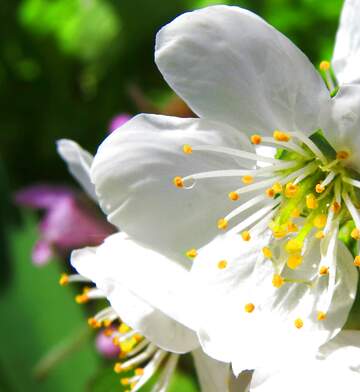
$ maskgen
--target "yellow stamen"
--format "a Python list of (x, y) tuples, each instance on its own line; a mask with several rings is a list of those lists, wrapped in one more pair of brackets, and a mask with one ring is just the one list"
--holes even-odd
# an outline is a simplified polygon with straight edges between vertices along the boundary
[(222, 260), (218, 262), (217, 267), (220, 269), (225, 269), (227, 267), (227, 263), (228, 264), (226, 260)]
[(244, 308), (245, 310), (245, 312), (250, 313), (252, 313), (254, 311), (255, 307), (256, 306), (252, 303), (247, 303), (249, 304), (246, 304)]
[(119, 326), (118, 331), (122, 334), (124, 334), (130, 331), (132, 329), (129, 326), (124, 323), (123, 323)]
[(301, 212), (298, 208), (296, 208), (292, 211), (291, 216), (291, 217), (296, 218), (298, 218), (300, 216)]
[(319, 274), (322, 276), (328, 275), (329, 271), (329, 267), (327, 266), (320, 266), (319, 270)]
[(183, 152), (186, 154), (191, 154), (193, 151), (191, 146), (187, 144), (186, 143), (183, 147)]
[(239, 195), (235, 192), (230, 192), (228, 195), (229, 199), (233, 201), (237, 201), (239, 199)]
[(243, 240), (245, 241), (249, 241), (251, 238), (250, 232), (248, 231), (243, 231), (241, 234)]
[(299, 189), (299, 186), (294, 184), (290, 182), (291, 183), (287, 183), (285, 189), (285, 196), (288, 198), (294, 198), (296, 195)]
[(317, 315), (317, 319), (320, 321), (322, 321), (326, 319), (327, 315), (325, 312), (319, 311), (318, 311)]
[(327, 216), (324, 214), (319, 214), (314, 218), (313, 223), (316, 228), (321, 229), (325, 227), (327, 220)]
[(113, 367), (115, 373), (120, 373), (125, 370), (124, 369), (122, 366), (122, 363), (118, 362), (116, 364), (115, 362), (114, 369)]
[(315, 234), (315, 238), (319, 239), (323, 239), (325, 237), (325, 233), (322, 231), (317, 231)]
[(184, 186), (184, 182), (182, 178), (183, 177), (176, 176), (173, 180), (173, 184), (178, 188), (183, 188)]
[(108, 327), (112, 324), (112, 320), (108, 319), (107, 319), (103, 321), (103, 325), (106, 327)]
[(287, 234), (287, 230), (283, 229), (276, 229), (278, 230), (273, 230), (273, 236), (277, 239), (279, 239), (285, 237)]
[(191, 249), (186, 252), (186, 256), (191, 259), (194, 259), (197, 255), (198, 254), (196, 249), (192, 248), (194, 249)]
[(95, 329), (99, 328), (101, 327), (101, 323), (94, 318), (92, 317), (93, 318), (89, 318), (88, 321), (89, 326), (90, 326)]
[(327, 71), (329, 70), (331, 65), (329, 61), (321, 61), (319, 67), (321, 71)]
[(312, 193), (307, 195), (306, 196), (306, 205), (308, 209), (316, 209), (318, 207), (318, 203), (316, 198)]
[(277, 130), (276, 129), (273, 133), (273, 138), (278, 141), (284, 142), (288, 142), (290, 139), (291, 138), (290, 135), (284, 132)]
[(121, 384), (125, 386), (130, 384), (130, 379), (128, 378), (123, 378), (119, 381), (121, 381)]
[(301, 266), (302, 261), (302, 257), (299, 255), (292, 255), (288, 258), (287, 262), (287, 266), (291, 269), (296, 269), (300, 264)]
[(272, 250), (271, 252), (270, 248), (266, 247), (263, 247), (262, 251), (265, 258), (267, 258), (271, 259), (272, 257)]
[(296, 254), (302, 251), (303, 243), (302, 241), (295, 238), (296, 239), (291, 239), (286, 243), (285, 248), (288, 253), (292, 254)]
[(356, 267), (360, 267), (360, 256), (358, 256), (360, 255), (356, 256), (353, 263)]
[(108, 329), (104, 329), (103, 332), (104, 336), (110, 337), (113, 333), (115, 331), (111, 328), (106, 328)]
[(297, 329), (301, 329), (304, 325), (304, 323), (302, 319), (299, 318), (295, 320), (294, 323), (294, 324)]
[(85, 294), (79, 294), (81, 295), (77, 295), (75, 298), (76, 303), (81, 304), (87, 303), (89, 301), (89, 297)]
[(273, 198), (275, 195), (275, 191), (271, 188), (267, 188), (265, 192), (266, 194), (269, 198)]
[(222, 218), (218, 220), (217, 225), (218, 229), (223, 230), (225, 230), (228, 226), (228, 221), (226, 219)]
[(140, 376), (144, 375), (144, 369), (142, 368), (139, 368), (135, 369), (135, 374), (136, 376)]
[(280, 275), (276, 274), (274, 275), (273, 276), (272, 283), (274, 287), (279, 288), (284, 284), (284, 280)]
[(64, 273), (60, 275), (59, 283), (62, 287), (63, 286), (67, 285), (69, 282), (69, 277), (66, 273)]
[(315, 189), (317, 193), (321, 193), (324, 192), (325, 188), (325, 186), (324, 188), (321, 184), (317, 184), (315, 188)]
[(358, 228), (354, 228), (351, 233), (351, 237), (356, 240), (360, 240), (360, 230)]
[(330, 207), (333, 212), (336, 213), (340, 211), (341, 207), (341, 206), (338, 202), (334, 201), (331, 206), (332, 207)]
[(262, 139), (262, 137), (260, 135), (256, 134), (255, 134), (251, 136), (251, 143), (257, 145), (261, 143)]
[(291, 222), (289, 222), (287, 226), (287, 229), (289, 233), (293, 233), (298, 231), (298, 229), (297, 225)]
[(336, 158), (340, 160), (345, 160), (349, 158), (350, 157), (350, 153), (348, 151), (340, 150), (342, 151), (338, 151), (336, 155)]
[(273, 191), (276, 193), (281, 193), (283, 189), (282, 184), (278, 183), (275, 183), (272, 187)]
[(253, 183), (254, 179), (253, 176), (247, 175), (246, 175), (242, 177), (242, 181), (243, 183), (248, 185), (249, 184)]

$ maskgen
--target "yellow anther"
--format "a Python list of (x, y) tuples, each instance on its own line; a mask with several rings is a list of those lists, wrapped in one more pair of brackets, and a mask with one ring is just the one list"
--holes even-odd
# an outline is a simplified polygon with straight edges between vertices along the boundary
[(271, 252), (270, 248), (266, 247), (263, 247), (262, 250), (264, 257), (270, 259), (272, 258), (272, 250)]
[(109, 337), (113, 334), (114, 330), (112, 328), (108, 328), (103, 330), (103, 334), (108, 337)]
[(184, 186), (184, 182), (182, 177), (176, 176), (173, 180), (173, 184), (178, 188), (183, 188)]
[(218, 229), (223, 230), (225, 230), (228, 226), (228, 221), (226, 219), (222, 218), (218, 220), (217, 225)]
[(306, 205), (308, 209), (316, 209), (318, 207), (318, 203), (316, 198), (313, 193), (306, 195)]
[(81, 304), (87, 303), (89, 301), (89, 297), (85, 294), (79, 294), (81, 295), (77, 295), (75, 298), (76, 303)]
[(287, 183), (285, 189), (285, 196), (289, 198), (292, 198), (296, 196), (299, 189), (299, 186), (294, 184), (290, 182), (291, 183)]
[(325, 187), (320, 184), (317, 184), (315, 188), (315, 190), (317, 193), (321, 193), (324, 192), (325, 188)]
[(129, 378), (123, 378), (119, 381), (121, 381), (121, 384), (125, 386), (130, 384), (130, 382), (131, 382)]
[(228, 195), (229, 199), (233, 201), (237, 201), (239, 199), (239, 195), (235, 192), (230, 192)]
[(142, 368), (139, 368), (135, 369), (135, 374), (136, 376), (140, 376), (144, 375), (144, 369)]
[(322, 321), (326, 319), (327, 315), (325, 312), (319, 311), (318, 311), (317, 315), (317, 319), (320, 321)]
[(294, 270), (295, 269), (300, 265), (301, 265), (302, 261), (302, 257), (299, 255), (290, 255), (287, 261), (287, 265), (289, 268)]
[(295, 320), (294, 323), (294, 324), (297, 329), (301, 329), (304, 325), (304, 323), (302, 319), (299, 318)]
[(276, 275), (273, 275), (272, 283), (274, 287), (279, 288), (284, 284), (284, 279), (278, 274), (274, 274)]
[(300, 216), (301, 212), (298, 208), (296, 208), (292, 211), (291, 216), (291, 217), (296, 218), (298, 218)]
[(183, 147), (183, 152), (186, 154), (191, 154), (193, 151), (191, 146), (187, 144), (186, 143)]
[(325, 227), (327, 220), (327, 216), (324, 214), (319, 214), (314, 218), (313, 223), (316, 228), (321, 229)]
[(338, 151), (336, 155), (336, 158), (340, 160), (345, 160), (349, 158), (350, 154), (348, 151), (340, 150), (342, 151)]
[(329, 267), (327, 266), (320, 266), (319, 270), (319, 274), (322, 276), (328, 275), (329, 271)]
[(297, 254), (301, 252), (303, 246), (303, 242), (302, 241), (295, 238), (296, 239), (291, 239), (286, 243), (285, 248), (288, 253), (293, 254)]
[(123, 323), (119, 326), (118, 331), (122, 334), (124, 334), (130, 331), (131, 329), (127, 324)]
[(287, 229), (289, 233), (293, 233), (298, 231), (298, 229), (297, 225), (292, 222), (289, 222), (287, 225)]
[(133, 349), (137, 342), (135, 339), (131, 338), (130, 339), (120, 342), (120, 348), (123, 353), (127, 353), (131, 351)]
[(136, 343), (139, 343), (142, 339), (143, 341), (143, 337), (142, 335), (137, 333), (137, 334), (134, 335), (133, 338)]
[(251, 136), (251, 143), (257, 145), (261, 143), (262, 139), (262, 137), (260, 135), (256, 134), (255, 134)]
[(275, 183), (272, 187), (273, 191), (276, 193), (281, 193), (283, 189), (282, 184), (281, 184), (277, 182), (278, 183)]
[(356, 256), (353, 263), (356, 267), (360, 267), (360, 256), (358, 256), (360, 255)]
[(116, 364), (115, 362), (114, 369), (113, 367), (115, 373), (120, 373), (125, 370), (124, 369), (122, 366), (122, 363), (118, 362)]
[(224, 269), (226, 268), (228, 264), (226, 260), (223, 260), (219, 261), (217, 265), (218, 269)]
[(95, 328), (99, 328), (101, 327), (101, 323), (99, 321), (92, 317), (93, 318), (89, 318), (88, 321), (89, 326), (92, 326), (90, 327), (97, 329)]
[(250, 313), (252, 313), (255, 309), (255, 305), (253, 303), (249, 303), (247, 304), (246, 304), (244, 308), (245, 312)]
[(249, 241), (251, 238), (250, 232), (248, 231), (243, 231), (241, 234), (242, 239), (245, 241)]
[(112, 320), (108, 319), (107, 319), (103, 321), (103, 325), (106, 327), (107, 327), (111, 326), (112, 322)]
[(330, 65), (331, 66), (329, 61), (321, 61), (319, 65), (320, 70), (323, 71), (328, 71), (330, 69)]
[(191, 259), (194, 259), (197, 255), (198, 254), (196, 249), (192, 248), (194, 249), (191, 249), (186, 252), (186, 256)]
[(63, 286), (67, 285), (69, 282), (69, 277), (66, 273), (64, 273), (60, 275), (59, 283), (62, 287)]
[(273, 236), (277, 239), (279, 239), (285, 237), (287, 234), (287, 230), (283, 229), (275, 229), (277, 230), (273, 230)]
[(317, 231), (315, 234), (315, 238), (319, 239), (323, 239), (325, 237), (325, 233), (322, 231)]
[(334, 201), (331, 206), (331, 208), (330, 206), (331, 210), (335, 213), (338, 213), (340, 211), (341, 207), (341, 205), (336, 201)]
[(254, 179), (253, 176), (247, 175), (246, 175), (242, 177), (242, 182), (247, 185), (253, 183)]
[(291, 138), (290, 135), (284, 132), (277, 130), (276, 129), (273, 133), (273, 138), (278, 141), (284, 142), (288, 142), (290, 139)]
[(354, 228), (351, 233), (351, 237), (356, 240), (360, 240), (360, 230), (358, 228)]
[(266, 189), (265, 193), (269, 198), (273, 198), (275, 195), (275, 191), (271, 188), (267, 188), (269, 189)]

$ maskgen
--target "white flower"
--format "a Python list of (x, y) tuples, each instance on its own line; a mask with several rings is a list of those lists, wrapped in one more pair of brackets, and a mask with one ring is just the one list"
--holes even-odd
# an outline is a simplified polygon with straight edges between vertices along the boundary
[[(152, 390), (156, 392), (166, 391), (181, 353), (192, 352), (201, 390), (208, 392), (228, 391), (229, 387), (230, 373), (228, 365), (217, 361), (207, 356), (200, 347), (197, 336), (188, 326), (196, 329), (196, 318), (188, 301), (192, 301), (188, 269), (185, 265), (141, 246), (133, 241), (124, 233), (117, 233), (107, 238), (101, 246), (84, 248), (73, 252), (71, 258), (72, 264), (79, 274), (62, 276), (61, 284), (72, 282), (94, 283), (96, 286), (92, 288), (85, 287), (84, 292), (76, 297), (77, 302), (82, 303), (101, 298), (109, 299), (110, 306), (98, 312), (93, 318), (89, 319), (89, 324), (94, 327), (109, 327), (104, 332), (111, 335), (115, 344), (119, 345), (122, 361), (115, 364), (114, 369), (117, 373), (133, 369), (135, 374), (131, 377), (122, 377), (121, 382), (125, 385), (129, 385), (134, 392), (138, 390), (160, 369), (161, 375)], [(72, 141), (62, 140), (58, 142), (58, 151), (69, 167), (70, 171), (90, 194), (94, 194), (88, 173), (92, 159), (91, 155)], [(118, 331), (113, 327), (119, 322)]]
[(253, 377), (250, 390), (252, 392), (269, 392), (267, 391), (288, 392), (290, 387), (292, 392), (315, 391), (319, 391), (336, 392), (344, 390), (348, 392), (358, 392), (360, 383), (360, 331), (343, 331), (334, 339), (319, 349), (316, 357), (310, 358), (299, 357), (294, 361), (288, 363), (286, 367), (273, 374), (269, 378), (269, 374), (264, 375), (261, 371), (255, 371)]
[[(355, 296), (360, 256), (353, 261), (350, 252), (338, 239), (339, 229), (347, 223), (353, 239), (360, 240), (360, 216), (357, 208), (360, 166), (359, 144), (360, 132), (360, 85), (344, 83), (333, 99), (321, 77), (303, 53), (285, 37), (253, 13), (236, 7), (214, 6), (180, 16), (158, 33), (155, 54), (157, 64), (165, 79), (200, 118), (184, 119), (152, 115), (139, 115), (124, 125), (120, 131), (109, 136), (99, 148), (91, 168), (91, 175), (101, 205), (111, 222), (141, 244), (184, 264), (186, 251), (210, 243), (195, 261), (193, 276), (209, 295), (199, 295), (202, 321), (198, 334), (206, 351), (216, 358), (232, 362), (237, 372), (271, 359), (275, 352), (296, 352), (293, 347), (315, 349), (338, 332), (345, 322)], [(283, 149), (278, 157), (264, 157), (255, 149), (265, 144)], [(328, 71), (328, 63), (322, 67), (330, 92), (335, 94)], [(287, 342), (296, 341), (292, 347), (264, 334), (264, 327), (269, 334)], [(260, 342), (254, 351), (254, 330)], [(227, 231), (226, 236), (217, 238), (220, 229)]]

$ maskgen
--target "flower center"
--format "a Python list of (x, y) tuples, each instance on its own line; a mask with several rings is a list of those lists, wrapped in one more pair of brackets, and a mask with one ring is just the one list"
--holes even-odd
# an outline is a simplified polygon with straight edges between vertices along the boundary
[[(360, 240), (360, 216), (358, 211), (359, 201), (360, 175), (346, 165), (351, 154), (345, 150), (335, 151), (324, 137), (320, 129), (308, 137), (301, 132), (283, 132), (277, 129), (271, 138), (253, 134), (250, 139), (254, 146), (265, 145), (275, 146), (277, 150), (275, 157), (271, 158), (255, 153), (213, 145), (183, 146), (184, 154), (203, 153), (223, 154), (254, 161), (254, 169), (241, 168), (197, 173), (182, 177), (175, 177), (174, 182), (175, 186), (185, 189), (193, 188), (200, 179), (231, 177), (239, 177), (241, 186), (237, 189), (229, 189), (228, 198), (239, 205), (224, 217), (219, 218), (217, 228), (231, 234), (240, 234), (244, 241), (251, 241), (253, 232), (266, 222), (272, 233), (271, 239), (263, 251), (264, 258), (272, 261), (274, 268), (272, 283), (278, 289), (286, 283), (307, 284), (310, 288), (322, 279), (328, 279), (328, 287), (326, 299), (318, 313), (322, 315), (316, 319), (325, 320), (335, 288), (336, 270), (336, 245), (341, 229), (346, 226), (349, 241)], [(287, 272), (301, 269), (306, 254), (315, 241), (321, 241), (319, 260), (313, 260), (319, 271), (308, 279), (286, 277)], [(360, 255), (354, 259), (354, 265), (360, 266)], [(227, 266), (220, 261), (218, 268), (223, 270)], [(295, 323), (298, 329), (302, 327), (302, 321)], [(251, 196), (245, 201), (241, 201), (244, 195)], [(243, 220), (240, 216), (246, 212), (247, 216)], [(239, 223), (232, 224), (236, 217)]]

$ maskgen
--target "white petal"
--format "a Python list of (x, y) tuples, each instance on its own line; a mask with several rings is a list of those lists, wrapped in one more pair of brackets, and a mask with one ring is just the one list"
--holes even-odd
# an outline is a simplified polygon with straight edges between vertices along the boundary
[(177, 189), (173, 183), (174, 176), (183, 176), (211, 170), (221, 170), (225, 168), (238, 168), (239, 162), (231, 157), (216, 153), (195, 151), (191, 154), (184, 154), (182, 148), (184, 144), (228, 146), (235, 148), (251, 148), (245, 137), (226, 126), (199, 119), (189, 119), (152, 115), (139, 115), (126, 123), (120, 132), (113, 133), (101, 145), (95, 157), (92, 169), (92, 177), (101, 206), (108, 215), (109, 221), (138, 241), (164, 254), (174, 257), (185, 253), (188, 249), (202, 246), (218, 233), (216, 222), (234, 207), (233, 203), (227, 198), (228, 192), (239, 187), (240, 178), (214, 179), (199, 180), (193, 189)]
[(193, 326), (196, 321), (189, 305), (190, 289), (188, 282), (188, 272), (180, 265), (150, 250), (143, 248), (132, 241), (121, 232), (107, 238), (103, 244), (97, 248), (87, 248), (72, 252), (71, 262), (75, 269), (82, 275), (93, 281), (105, 294), (113, 308), (126, 323), (163, 349), (176, 352), (186, 352), (198, 347), (198, 341), (195, 334), (187, 326)]
[[(217, 359), (232, 363), (235, 374), (239, 374), (243, 370), (278, 364), (289, 359), (294, 353), (307, 352), (315, 353), (319, 346), (328, 340), (341, 329), (345, 322), (355, 297), (357, 282), (357, 273), (352, 263), (352, 257), (343, 244), (339, 244), (338, 256), (337, 283), (332, 303), (325, 320), (317, 321), (317, 314), (327, 292), (327, 284), (319, 284), (312, 287), (297, 283), (286, 283), (278, 290), (271, 285), (274, 272), (272, 264), (269, 260), (264, 260), (261, 249), (266, 244), (269, 234), (265, 231), (264, 235), (256, 236), (247, 244), (239, 236), (219, 238), (199, 252), (191, 272), (195, 280), (199, 282), (201, 294), (198, 307), (202, 309), (201, 314), (199, 337), (205, 352)], [(320, 259), (318, 247), (312, 247), (297, 274), (291, 275), (291, 271), (286, 268), (284, 277), (309, 279), (317, 275), (319, 266), (312, 266)], [(220, 270), (216, 267), (219, 260), (228, 260), (227, 268)], [(304, 323), (303, 329), (296, 329), (293, 322), (300, 317)], [(255, 304), (255, 310), (251, 313), (245, 312), (244, 308), (247, 303)]]
[(337, 95), (332, 99), (331, 103), (330, 110), (323, 113), (322, 128), (327, 139), (337, 151), (344, 150), (350, 151), (351, 155), (348, 161), (357, 171), (360, 171), (360, 155), (358, 152), (358, 147), (360, 143), (360, 85), (346, 85), (341, 87)]
[(245, 132), (271, 132), (275, 129), (310, 131), (316, 129), (319, 108), (329, 100), (329, 95), (322, 80), (306, 56), (283, 35), (256, 15), (239, 7), (213, 6), (182, 15), (158, 32), (155, 55), (157, 64), (165, 79), (175, 92), (183, 98), (198, 116), (229, 124)]
[(96, 201), (95, 188), (91, 181), (90, 176), (90, 168), (93, 160), (93, 156), (88, 152), (83, 149), (74, 141), (65, 139), (57, 140), (57, 150), (59, 154), (66, 163), (70, 172), (74, 177), (81, 185), (90, 197)]
[(345, 0), (340, 20), (340, 24), (337, 33), (332, 63), (338, 80), (340, 84), (351, 83), (360, 83), (360, 28), (359, 24), (360, 16), (360, 2), (357, 0)]
[(201, 391), (206, 392), (227, 392), (229, 389), (229, 384), (230, 372), (229, 365), (215, 360), (206, 355), (200, 347), (192, 352), (199, 382), (201, 387)]

